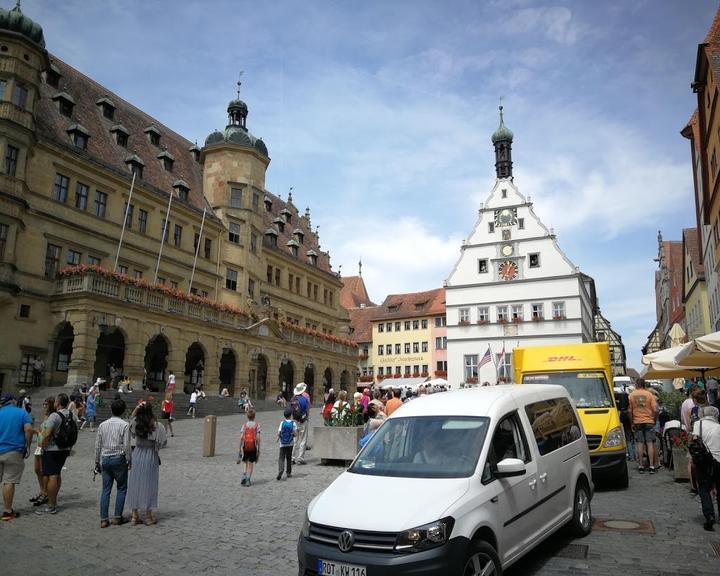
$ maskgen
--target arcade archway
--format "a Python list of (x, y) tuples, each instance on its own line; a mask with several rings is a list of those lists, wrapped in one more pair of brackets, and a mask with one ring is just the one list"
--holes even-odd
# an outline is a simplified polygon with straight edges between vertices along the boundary
[(165, 387), (166, 373), (169, 351), (169, 345), (167, 339), (162, 335), (158, 334), (151, 339), (146, 346), (145, 351), (144, 365), (145, 371), (145, 383), (146, 387), (153, 391), (163, 391)]
[(293, 362), (287, 359), (284, 359), (281, 364), (279, 371), (279, 380), (280, 388), (287, 400), (292, 396), (295, 384), (294, 379), (294, 371), (295, 373)]
[(94, 369), (94, 375), (99, 376), (106, 379), (109, 384), (117, 385), (117, 382), (111, 382), (111, 378), (114, 376), (116, 380), (122, 376), (125, 350), (125, 340), (124, 336), (120, 330), (116, 328), (114, 329), (107, 328), (102, 329), (97, 341)]
[(266, 398), (267, 386), (268, 363), (267, 359), (264, 355), (260, 354), (257, 357), (251, 358), (252, 362), (248, 377), (248, 386), (251, 399), (263, 400)]
[(323, 374), (323, 384), (324, 392), (327, 393), (333, 386), (333, 373), (331, 368), (327, 367)]
[(341, 372), (340, 385), (341, 389), (346, 391), (350, 389), (351, 379), (350, 373), (348, 370), (344, 370)]
[(218, 392), (221, 392), (223, 388), (227, 388), (231, 396), (233, 396), (235, 392), (235, 383), (236, 357), (234, 351), (230, 348), (224, 348), (220, 361), (219, 378), (220, 382), (219, 383)]
[(190, 394), (195, 386), (201, 387), (203, 383), (203, 376), (205, 360), (205, 353), (202, 345), (198, 342), (194, 342), (188, 349), (186, 355), (184, 378), (184, 389), (186, 393)]
[(310, 396), (312, 402), (314, 398), (314, 389), (315, 371), (313, 363), (309, 363), (305, 368), (303, 380), (307, 386), (307, 390)]

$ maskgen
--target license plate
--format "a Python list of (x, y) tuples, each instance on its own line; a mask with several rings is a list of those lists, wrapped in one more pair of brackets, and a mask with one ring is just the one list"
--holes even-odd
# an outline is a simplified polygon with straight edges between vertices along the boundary
[(317, 571), (320, 576), (367, 576), (366, 567), (362, 566), (318, 559), (317, 564)]

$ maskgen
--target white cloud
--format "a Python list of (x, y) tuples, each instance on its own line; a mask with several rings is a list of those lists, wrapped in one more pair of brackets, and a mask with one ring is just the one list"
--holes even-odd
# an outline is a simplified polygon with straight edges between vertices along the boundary
[(524, 34), (538, 30), (548, 38), (560, 44), (567, 45), (575, 44), (581, 32), (581, 28), (573, 19), (573, 13), (566, 7), (548, 7), (546, 8), (526, 8), (515, 12), (508, 22), (509, 31), (516, 34)]

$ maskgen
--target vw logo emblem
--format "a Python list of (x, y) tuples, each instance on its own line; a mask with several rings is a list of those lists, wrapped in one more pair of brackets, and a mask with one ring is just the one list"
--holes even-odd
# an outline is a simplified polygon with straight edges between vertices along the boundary
[(348, 552), (352, 549), (354, 542), (354, 533), (348, 530), (344, 530), (338, 537), (338, 545), (339, 549), (343, 552)]

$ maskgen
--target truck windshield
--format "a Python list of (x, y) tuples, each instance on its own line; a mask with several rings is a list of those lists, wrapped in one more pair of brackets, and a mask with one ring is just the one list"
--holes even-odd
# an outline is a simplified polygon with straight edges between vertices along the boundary
[(416, 478), (458, 478), (471, 476), (475, 471), (490, 419), (483, 417), (448, 416), (423, 416), (419, 417), (393, 418), (386, 421), (370, 439), (349, 469), (351, 473), (370, 475)]
[(596, 371), (570, 371), (566, 372), (536, 373), (523, 375), (522, 384), (556, 384), (564, 386), (568, 391), (578, 408), (608, 408), (614, 406), (604, 374)]

